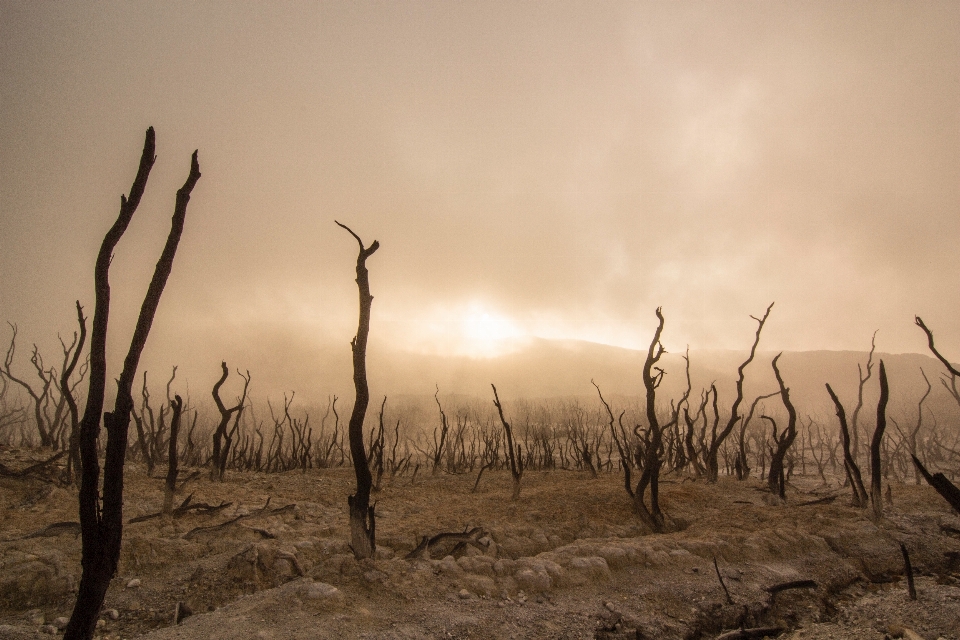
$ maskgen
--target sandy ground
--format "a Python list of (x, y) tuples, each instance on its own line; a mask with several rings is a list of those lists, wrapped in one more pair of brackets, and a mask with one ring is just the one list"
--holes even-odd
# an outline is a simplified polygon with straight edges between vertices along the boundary
[[(850, 505), (848, 492), (813, 478), (793, 478), (786, 505), (771, 500), (762, 482), (723, 479), (715, 485), (669, 475), (662, 487), (662, 504), (674, 531), (662, 534), (647, 533), (633, 512), (620, 475), (558, 471), (525, 473), (520, 500), (511, 502), (509, 473), (485, 473), (476, 494), (471, 491), (476, 475), (421, 475), (388, 480), (377, 495), (378, 558), (357, 563), (349, 551), (346, 497), (354, 487), (351, 469), (329, 469), (279, 474), (229, 474), (224, 484), (199, 478), (186, 484), (181, 500), (191, 493), (193, 503), (230, 504), (214, 513), (155, 518), (125, 526), (120, 570), (108, 593), (98, 633), (103, 638), (185, 639), (216, 638), (714, 638), (739, 628), (777, 627), (781, 638), (877, 639), (899, 637), (960, 639), (960, 520), (929, 487), (894, 485), (884, 518), (878, 524)], [(76, 520), (76, 492), (36, 480), (0, 478), (0, 638), (47, 638), (71, 611), (79, 572), (80, 541), (71, 527), (30, 537), (53, 523)], [(126, 519), (160, 511), (163, 483), (133, 464), (127, 474)], [(473, 544), (455, 550), (453, 541), (431, 547), (430, 558), (404, 559), (424, 535), (462, 531), (482, 527)], [(909, 549), (916, 574), (917, 600), (908, 599), (900, 543)], [(4, 464), (21, 467), (30, 453), (7, 451)], [(771, 593), (770, 587), (796, 581), (814, 581), (803, 587)], [(835, 502), (801, 506), (804, 502), (839, 493)], [(177, 609), (193, 612), (178, 625), (172, 622)]]

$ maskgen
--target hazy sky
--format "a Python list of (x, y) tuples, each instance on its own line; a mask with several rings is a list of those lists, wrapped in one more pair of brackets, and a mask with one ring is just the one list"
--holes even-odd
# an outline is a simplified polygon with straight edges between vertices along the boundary
[(19, 324), (21, 356), (36, 341), (54, 364), (57, 333), (74, 331), (73, 300), (93, 311), (92, 270), (97, 249), (135, 175), (145, 129), (156, 127), (158, 157), (142, 205), (114, 257), (111, 359), (119, 364), (195, 148), (203, 172), (189, 206), (186, 229), (144, 359), (153, 372), (179, 363), (194, 385), (207, 387), (223, 358), (262, 377), (286, 371), (291, 388), (310, 387), (321, 369), (346, 360), (356, 324), (355, 243), (333, 219), (383, 246), (369, 261), (373, 294), (372, 348), (394, 347), (429, 353), (492, 355), (529, 336), (582, 339), (634, 348), (648, 344), (657, 305), (667, 315), (666, 348), (747, 348), (764, 307), (777, 300), (763, 340), (767, 349), (865, 349), (876, 329), (879, 350), (926, 351), (912, 316), (922, 314), (949, 356), (960, 357), (960, 4), (953, 2), (134, 2), (0, 2), (0, 318)]

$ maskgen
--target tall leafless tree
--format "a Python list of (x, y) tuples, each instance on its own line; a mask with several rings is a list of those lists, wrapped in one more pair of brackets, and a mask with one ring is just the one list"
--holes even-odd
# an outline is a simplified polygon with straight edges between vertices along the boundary
[(370, 294), (369, 277), (365, 262), (380, 246), (376, 240), (367, 248), (360, 237), (347, 226), (335, 221), (337, 225), (349, 232), (359, 244), (359, 252), (356, 266), (357, 282), (359, 293), (359, 319), (357, 333), (351, 343), (356, 397), (348, 428), (351, 454), (354, 466), (357, 484), (356, 494), (348, 497), (350, 520), (352, 549), (357, 560), (372, 557), (375, 552), (375, 507), (368, 504), (373, 483), (363, 440), (363, 424), (369, 400), (369, 393), (366, 374), (366, 350), (369, 331), (371, 306), (374, 297)]
[(773, 424), (773, 440), (776, 447), (771, 453), (771, 460), (768, 483), (771, 493), (778, 495), (781, 500), (785, 499), (784, 460), (788, 450), (796, 438), (797, 434), (796, 424), (797, 420), (797, 415), (789, 395), (789, 389), (785, 385), (777, 364), (782, 353), (773, 358), (772, 365), (776, 379), (779, 386), (781, 399), (788, 413), (788, 424), (778, 436), (776, 422), (768, 416), (761, 416)]
[(863, 508), (867, 506), (868, 496), (863, 483), (860, 469), (853, 454), (851, 443), (851, 439), (844, 408), (840, 400), (829, 384), (825, 384), (826, 388), (835, 406), (837, 416), (840, 424), (841, 442), (843, 451), (845, 472), (853, 493), (853, 506)]
[[(80, 447), (82, 475), (79, 497), (79, 511), (82, 540), (82, 572), (76, 602), (63, 637), (68, 640), (88, 640), (93, 637), (99, 613), (111, 580), (116, 572), (122, 539), (123, 471), (130, 417), (133, 407), (131, 391), (138, 364), (171, 269), (183, 228), (190, 195), (200, 176), (197, 152), (193, 153), (189, 176), (177, 194), (171, 229), (146, 293), (119, 380), (114, 410), (102, 415), (106, 381), (106, 345), (110, 298), (109, 269), (114, 249), (128, 226), (143, 194), (150, 171), (155, 161), (155, 135), (152, 127), (147, 130), (139, 168), (128, 198), (122, 196), (119, 216), (104, 238), (97, 257), (94, 276), (95, 304), (91, 335), (89, 391), (80, 430)], [(99, 494), (100, 472), (97, 448), (101, 416), (107, 433), (102, 500)]]
[(889, 396), (888, 383), (883, 360), (881, 359), (879, 365), (880, 397), (878, 403), (876, 425), (871, 443), (871, 499), (874, 518), (878, 519), (882, 517), (883, 507), (881, 485), (882, 478), (881, 461), (881, 446), (886, 424), (886, 408)]
[(735, 426), (740, 419), (739, 408), (743, 400), (744, 370), (753, 360), (763, 327), (775, 303), (771, 302), (762, 318), (757, 318), (751, 315), (758, 325), (749, 356), (738, 368), (738, 379), (736, 385), (737, 394), (731, 409), (731, 414), (724, 429), (713, 437), (706, 452), (706, 474), (708, 482), (717, 482), (719, 475), (719, 466), (718, 457), (720, 448)]
[[(239, 427), (240, 420), (246, 400), (251, 377), (248, 369), (245, 376), (237, 370), (244, 382), (243, 392), (236, 405), (230, 408), (225, 406), (219, 394), (220, 389), (228, 377), (229, 372), (226, 362), (221, 362), (222, 371), (221, 376), (213, 387), (212, 394), (220, 416), (220, 421), (213, 435), (213, 450), (211, 462), (211, 479), (223, 481), (230, 448), (233, 438)], [(233, 427), (228, 432), (228, 426), (231, 418), (235, 419)]]

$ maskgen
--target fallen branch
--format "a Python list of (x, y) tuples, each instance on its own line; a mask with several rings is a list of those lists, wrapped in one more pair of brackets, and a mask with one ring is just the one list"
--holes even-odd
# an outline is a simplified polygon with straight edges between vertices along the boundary
[(796, 504), (797, 507), (814, 505), (821, 504), (828, 504), (832, 503), (837, 499), (838, 494), (832, 495), (817, 499)]
[(71, 521), (54, 523), (20, 538), (20, 540), (43, 537), (56, 537), (62, 534), (69, 533), (73, 533), (75, 537), (80, 535), (81, 530), (80, 523)]
[(960, 513), (960, 490), (941, 473), (930, 474), (917, 457), (912, 455), (913, 463), (926, 480), (951, 506), (958, 513)]
[(741, 629), (724, 633), (718, 636), (715, 640), (752, 640), (772, 636), (777, 636), (783, 633), (787, 629), (776, 626), (771, 626), (769, 627), (760, 627), (748, 629)]
[(719, 569), (716, 557), (714, 555), (713, 562), (718, 579), (724, 591), (726, 596), (727, 604), (731, 605), (735, 604), (725, 584)]
[(68, 452), (65, 450), (60, 452), (47, 459), (36, 463), (18, 471), (13, 470), (0, 463), (0, 476), (20, 478), (24, 477), (32, 473), (43, 469), (54, 462), (65, 456)]
[(483, 550), (483, 546), (477, 541), (486, 534), (480, 526), (461, 533), (453, 532), (440, 533), (430, 538), (423, 536), (418, 546), (405, 557), (405, 559), (430, 559), (430, 548), (438, 545), (443, 542), (457, 542), (455, 548), (468, 544), (477, 548)]
[(799, 580), (776, 584), (766, 588), (766, 591), (772, 595), (775, 595), (783, 591), (795, 589), (816, 589), (818, 586), (816, 582), (812, 580)]

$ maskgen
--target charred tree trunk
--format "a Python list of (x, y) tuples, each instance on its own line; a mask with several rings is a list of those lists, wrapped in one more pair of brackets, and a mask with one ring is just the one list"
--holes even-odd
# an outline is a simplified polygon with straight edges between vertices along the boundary
[(789, 389), (785, 386), (777, 365), (777, 361), (782, 354), (778, 354), (772, 361), (772, 365), (780, 390), (781, 399), (788, 413), (788, 425), (778, 437), (776, 424), (773, 419), (766, 416), (762, 416), (773, 424), (773, 438), (776, 448), (772, 453), (768, 483), (771, 493), (778, 495), (781, 500), (785, 500), (784, 459), (788, 450), (793, 443), (797, 435), (796, 423), (797, 419), (796, 412), (789, 396)]
[(165, 491), (163, 507), (163, 513), (170, 513), (173, 507), (173, 501), (178, 473), (178, 452), (177, 443), (181, 422), (183, 403), (180, 396), (176, 395), (171, 403), (172, 412), (171, 425), (171, 429), (168, 453), (168, 471), (165, 482)]
[[(662, 437), (663, 429), (656, 414), (656, 390), (662, 380), (664, 373), (656, 364), (665, 351), (660, 341), (665, 321), (660, 307), (655, 311), (659, 322), (649, 348), (642, 372), (642, 378), (646, 394), (646, 416), (648, 424), (642, 459), (643, 466), (640, 478), (633, 493), (634, 505), (641, 517), (653, 531), (659, 532), (664, 530), (664, 517), (659, 506), (659, 475), (662, 464)], [(648, 488), (650, 493), (649, 506), (645, 503)], [(675, 412), (674, 421), (678, 417)]]
[(881, 460), (881, 445), (886, 423), (886, 407), (889, 396), (888, 383), (882, 358), (879, 365), (880, 396), (877, 411), (877, 421), (871, 444), (871, 499), (874, 518), (878, 519), (882, 517), (883, 506), (881, 484), (882, 479)]
[(350, 447), (357, 483), (357, 492), (348, 498), (352, 548), (356, 559), (371, 558), (375, 552), (375, 507), (368, 504), (372, 487), (372, 477), (363, 441), (363, 423), (369, 401), (369, 393), (366, 375), (366, 349), (369, 331), (370, 314), (373, 297), (370, 293), (368, 271), (364, 262), (380, 247), (376, 239), (369, 247), (365, 247), (361, 239), (348, 226), (335, 222), (356, 239), (360, 248), (357, 260), (356, 270), (359, 293), (359, 320), (357, 333), (351, 344), (352, 350), (356, 398), (348, 427)]
[(743, 399), (744, 370), (753, 360), (763, 327), (769, 315), (774, 303), (770, 304), (762, 318), (750, 317), (759, 322), (749, 357), (738, 367), (738, 379), (736, 384), (737, 394), (731, 409), (731, 414), (727, 423), (723, 430), (713, 438), (706, 452), (706, 474), (708, 482), (714, 483), (718, 481), (719, 471), (718, 457), (720, 448), (733, 429), (736, 424), (741, 418), (738, 412)]
[(491, 383), (495, 398), (494, 403), (498, 411), (499, 416), (505, 432), (507, 453), (513, 480), (513, 490), (511, 499), (515, 501), (519, 498), (521, 487), (521, 481), (524, 469), (524, 466), (520, 444), (515, 445), (512, 432), (511, 426), (505, 419), (501, 404), (499, 400), (497, 391), (495, 386)]
[(838, 397), (828, 383), (826, 388), (836, 408), (836, 414), (840, 423), (841, 442), (843, 450), (845, 471), (853, 492), (853, 506), (863, 508), (867, 507), (868, 497), (863, 482), (861, 472), (851, 450), (851, 440), (844, 408)]
[(106, 344), (110, 297), (109, 268), (113, 252), (138, 206), (155, 159), (155, 135), (152, 126), (147, 132), (139, 169), (128, 199), (122, 196), (119, 216), (104, 238), (95, 264), (95, 308), (92, 325), (90, 378), (86, 406), (80, 429), (80, 445), (82, 476), (79, 498), (79, 511), (82, 539), (82, 571), (76, 603), (63, 637), (69, 640), (92, 639), (107, 589), (118, 565), (122, 535), (123, 470), (130, 416), (133, 409), (132, 386), (137, 367), (177, 250), (191, 193), (200, 176), (196, 150), (192, 157), (190, 173), (182, 188), (178, 191), (171, 229), (146, 294), (119, 380), (114, 412), (102, 414), (107, 437), (102, 500), (99, 495), (100, 468), (96, 451), (106, 385)]
[[(215, 384), (212, 391), (212, 395), (221, 417), (218, 426), (213, 435), (213, 451), (211, 461), (211, 480), (223, 481), (231, 441), (238, 427), (241, 414), (243, 410), (250, 381), (249, 370), (245, 377), (238, 372), (245, 382), (242, 396), (236, 406), (229, 408), (225, 406), (219, 395), (219, 391), (229, 374), (226, 362), (221, 363), (222, 372), (221, 376)], [(235, 421), (233, 430), (228, 433), (228, 427), (230, 420), (235, 414)]]
[(71, 426), (69, 438), (67, 472), (70, 481), (79, 486), (81, 481), (81, 467), (79, 446), (80, 438), (80, 426), (79, 411), (69, 381), (77, 364), (85, 342), (87, 333), (86, 319), (79, 301), (76, 302), (78, 321), (80, 328), (79, 339), (71, 361), (63, 371), (61, 377), (61, 389), (68, 406)]

